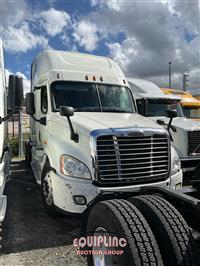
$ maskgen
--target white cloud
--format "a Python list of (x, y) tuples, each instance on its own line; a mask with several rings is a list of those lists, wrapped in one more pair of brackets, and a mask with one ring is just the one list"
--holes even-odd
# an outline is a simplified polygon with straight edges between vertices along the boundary
[(122, 67), (124, 71), (127, 71), (127, 69), (133, 57), (138, 55), (139, 45), (135, 38), (128, 38), (123, 42), (123, 46), (118, 43), (107, 43), (107, 45), (110, 51), (110, 56)]
[[(47, 10), (41, 12), (37, 9), (33, 10), (31, 6), (27, 4), (27, 1), (23, 0), (17, 1), (17, 6), (9, 1), (3, 1), (1, 8), (1, 16), (0, 33), (2, 37), (4, 44), (4, 48), (9, 52), (14, 53), (21, 52), (25, 53), (29, 50), (39, 47), (44, 48), (50, 48), (48, 41), (47, 34), (49, 37), (53, 37), (62, 32), (65, 27), (70, 25), (70, 17), (67, 12), (58, 10), (52, 7)], [(41, 26), (45, 30), (41, 32)]]
[(17, 52), (26, 52), (29, 50), (38, 46), (45, 47), (47, 47), (48, 43), (48, 41), (44, 36), (40, 35), (33, 34), (30, 29), (29, 25), (27, 22), (23, 22), (23, 23), (20, 27), (12, 26), (12, 25), (7, 27), (3, 32), (3, 42), (4, 48), (10, 52), (14, 53)]
[(109, 1), (101, 0), (91, 0), (91, 5), (94, 6), (98, 6), (106, 8), (109, 8), (116, 11), (120, 11), (120, 0), (107, 0)]
[(60, 37), (60, 38), (62, 41), (62, 42), (65, 46), (69, 46), (71, 42), (70, 37), (65, 31)]
[(1, 21), (1, 25), (5, 27), (7, 25), (18, 25), (28, 17), (30, 16), (31, 9), (28, 7), (27, 2), (26, 0), (21, 0), (16, 2), (10, 1), (1, 1), (0, 8)]
[(81, 20), (80, 22), (76, 22), (74, 26), (74, 31), (73, 35), (76, 42), (78, 42), (79, 46), (81, 46), (85, 48), (86, 50), (91, 52), (97, 48), (97, 44), (99, 40), (99, 38), (97, 34), (97, 28), (96, 24), (86, 20)]
[(39, 18), (40, 16), (42, 20), (41, 23), (42, 26), (49, 36), (53, 37), (59, 34), (63, 31), (64, 27), (68, 26), (70, 22), (70, 17), (68, 13), (64, 11), (60, 11), (55, 9), (52, 7), (45, 11), (43, 11), (39, 14)]
[[(189, 73), (194, 70), (200, 68), (200, 38), (200, 14), (198, 1), (192, 1), (187, 0), (183, 1), (156, 0), (152, 1), (117, 1), (91, 0), (92, 5), (98, 7), (90, 15), (89, 19), (98, 25), (98, 30), (97, 34), (105, 32), (104, 38), (107, 38), (106, 44), (109, 49), (109, 54), (123, 69), (127, 76), (137, 77), (147, 79), (152, 79), (161, 84), (168, 83), (168, 62), (172, 60), (172, 67), (174, 84), (182, 89), (182, 75), (185, 71)], [(112, 41), (113, 37), (118, 35), (119, 33), (123, 33), (124, 37), (124, 41)], [(191, 86), (195, 87), (200, 85), (196, 83), (191, 75), (190, 82)], [(189, 42), (186, 36), (186, 29), (190, 36), (197, 36)], [(117, 8), (113, 7), (117, 4)]]
[(30, 91), (31, 87), (30, 89), (31, 83), (30, 85), (30, 80), (28, 80), (26, 76), (22, 73), (20, 72), (16, 72), (16, 76), (17, 75), (23, 78), (23, 82), (24, 92), (24, 96), (27, 92), (31, 92)]
[(30, 80), (28, 80), (26, 76), (22, 73), (20, 72), (16, 72), (16, 75), (21, 76), (23, 79), (24, 95), (28, 92), (30, 92), (30, 91), (31, 87), (30, 89), (31, 84)]
[(18, 71), (17, 73), (16, 71), (16, 75), (21, 77), (26, 80), (27, 80), (27, 77), (22, 73)]

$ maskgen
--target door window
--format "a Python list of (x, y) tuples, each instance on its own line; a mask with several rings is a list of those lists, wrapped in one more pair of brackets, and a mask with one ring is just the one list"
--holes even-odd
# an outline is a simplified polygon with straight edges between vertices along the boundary
[(41, 91), (41, 112), (44, 114), (46, 114), (48, 110), (48, 101), (47, 92), (47, 88), (46, 86), (42, 86)]

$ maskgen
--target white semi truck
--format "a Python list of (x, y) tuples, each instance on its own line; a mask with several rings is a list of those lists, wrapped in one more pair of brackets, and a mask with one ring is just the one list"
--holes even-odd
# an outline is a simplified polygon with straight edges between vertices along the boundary
[[(41, 192), (44, 205), (50, 215), (55, 216), (59, 211), (69, 215), (82, 215), (82, 233), (91, 232), (94, 237), (100, 234), (109, 237), (112, 233), (125, 236), (128, 243), (121, 256), (111, 256), (92, 254), (88, 256), (88, 265), (177, 265), (180, 260), (189, 261), (189, 265), (198, 265), (198, 258), (190, 231), (180, 213), (164, 198), (178, 198), (176, 190), (181, 187), (182, 177), (179, 158), (170, 143), (169, 133), (161, 126), (137, 113), (136, 106), (127, 81), (119, 67), (109, 58), (77, 53), (48, 50), (39, 54), (32, 63), (31, 74), (31, 92), (26, 95), (26, 103), (27, 113), (31, 115), (31, 139), (26, 145), (26, 159), (31, 166), (37, 182), (41, 187)], [(191, 252), (187, 252), (186, 245)], [(88, 248), (94, 250), (94, 246)]]
[(9, 85), (7, 90), (5, 79), (4, 63), (3, 50), (2, 41), (0, 38), (0, 224), (4, 221), (6, 211), (7, 201), (6, 195), (4, 195), (4, 190), (6, 182), (10, 173), (10, 152), (8, 144), (7, 127), (7, 121), (10, 116), (18, 111), (22, 104), (23, 98), (23, 93), (22, 78), (14, 76), (15, 75), (10, 75), (9, 80)]
[(193, 180), (192, 175), (195, 179), (199, 179), (200, 173), (200, 123), (197, 121), (190, 120), (185, 117), (184, 116), (180, 102), (181, 98), (178, 96), (171, 94), (166, 94), (157, 86), (153, 83), (149, 81), (138, 79), (133, 79), (129, 78), (128, 81), (130, 85), (131, 89), (135, 96), (138, 108), (140, 114), (152, 119), (158, 123), (167, 127), (170, 119), (168, 115), (168, 110), (176, 110), (177, 116), (173, 118), (173, 120), (169, 129), (171, 136), (172, 143), (176, 150), (180, 158), (183, 172), (187, 180), (189, 175), (191, 180)]

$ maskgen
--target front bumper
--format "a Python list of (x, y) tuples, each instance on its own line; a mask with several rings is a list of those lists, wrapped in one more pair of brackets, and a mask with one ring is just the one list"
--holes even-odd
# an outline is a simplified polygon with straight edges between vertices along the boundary
[(177, 172), (177, 173), (171, 176), (170, 184), (169, 188), (170, 188), (174, 190), (178, 190), (182, 189), (183, 177), (183, 173), (181, 169)]
[[(151, 184), (137, 185), (117, 187), (98, 187), (93, 184), (92, 180), (88, 180), (78, 179), (70, 177), (64, 177), (52, 171), (51, 172), (51, 178), (53, 191), (54, 205), (59, 209), (67, 213), (74, 214), (81, 214), (86, 210), (89, 203), (95, 200), (96, 197), (103, 192), (111, 192), (109, 191), (118, 192), (134, 192), (138, 191), (141, 187), (148, 187), (152, 186), (169, 187), (175, 188), (177, 184), (182, 181), (182, 170), (172, 177), (164, 181)], [(76, 204), (74, 197), (76, 196), (81, 196), (85, 197), (86, 201), (86, 205), (80, 205)]]

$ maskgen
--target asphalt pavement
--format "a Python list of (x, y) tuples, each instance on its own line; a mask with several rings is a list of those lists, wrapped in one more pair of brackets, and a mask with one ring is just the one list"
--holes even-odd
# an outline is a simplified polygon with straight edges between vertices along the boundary
[(54, 219), (48, 216), (42, 204), (39, 186), (35, 183), (33, 175), (30, 169), (26, 165), (24, 161), (14, 161), (11, 166), (12, 174), (6, 186), (5, 193), (8, 199), (6, 218), (3, 224), (3, 239), (2, 243), (3, 245), (0, 258), (0, 266), (8, 266), (12, 265), (19, 266), (24, 266), (35, 265), (40, 266), (63, 265), (78, 266), (87, 265), (86, 260), (82, 257), (76, 255), (76, 250), (72, 245), (72, 243), (74, 236), (80, 233), (80, 219), (72, 217), (62, 216), (58, 218)]

